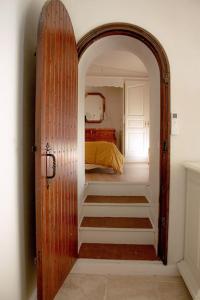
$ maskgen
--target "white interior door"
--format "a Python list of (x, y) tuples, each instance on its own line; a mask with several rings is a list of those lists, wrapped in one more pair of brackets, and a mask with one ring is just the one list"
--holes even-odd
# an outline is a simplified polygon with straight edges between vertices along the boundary
[(149, 86), (148, 81), (126, 81), (125, 84), (125, 157), (126, 161), (131, 162), (148, 162), (149, 144)]

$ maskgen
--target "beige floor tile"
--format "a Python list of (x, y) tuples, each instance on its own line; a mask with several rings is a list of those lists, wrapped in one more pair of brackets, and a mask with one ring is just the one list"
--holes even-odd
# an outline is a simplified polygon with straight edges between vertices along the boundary
[(170, 276), (115, 276), (87, 275), (83, 274), (81, 275), (71, 274), (67, 279), (63, 285), (55, 299), (56, 300), (190, 300), (192, 299), (181, 277), (176, 276), (172, 277)]
[(192, 298), (184, 283), (182, 282), (159, 282), (158, 285), (159, 300), (192, 300)]
[(106, 296), (106, 300), (132, 300), (130, 299), (139, 300), (159, 300), (158, 296), (158, 292), (156, 288), (156, 283), (154, 278), (150, 276), (151, 277), (143, 276), (119, 276), (111, 277), (111, 275), (108, 279), (107, 289)]
[(105, 294), (106, 283), (107, 281), (106, 277), (102, 276), (88, 275), (70, 275), (65, 282), (59, 292), (55, 298), (55, 300), (104, 300)]

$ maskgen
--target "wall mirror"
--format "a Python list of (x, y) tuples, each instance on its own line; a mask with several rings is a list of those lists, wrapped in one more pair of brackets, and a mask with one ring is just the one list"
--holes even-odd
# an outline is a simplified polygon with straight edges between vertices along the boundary
[(85, 97), (85, 122), (88, 123), (100, 123), (102, 122), (104, 118), (105, 106), (105, 97), (100, 93), (87, 93)]

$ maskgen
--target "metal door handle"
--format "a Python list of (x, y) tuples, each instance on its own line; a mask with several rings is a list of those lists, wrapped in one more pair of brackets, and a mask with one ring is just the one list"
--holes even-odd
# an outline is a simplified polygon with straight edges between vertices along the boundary
[(51, 157), (53, 161), (53, 167), (52, 165), (53, 173), (53, 174), (49, 176), (48, 176), (47, 172), (48, 173), (47, 161), (46, 162), (46, 179), (53, 179), (56, 175), (56, 159), (54, 154), (51, 154), (47, 153), (46, 155), (45, 153), (46, 159), (48, 158), (46, 157)]

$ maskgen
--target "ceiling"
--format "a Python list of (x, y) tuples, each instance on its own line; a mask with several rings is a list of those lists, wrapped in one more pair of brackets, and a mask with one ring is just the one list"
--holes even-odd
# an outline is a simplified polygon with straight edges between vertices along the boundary
[(95, 59), (88, 69), (87, 75), (92, 76), (100, 76), (104, 75), (111, 76), (147, 76), (148, 74), (147, 70), (144, 64), (143, 63), (137, 56), (130, 52), (126, 51), (113, 50), (100, 56)]

